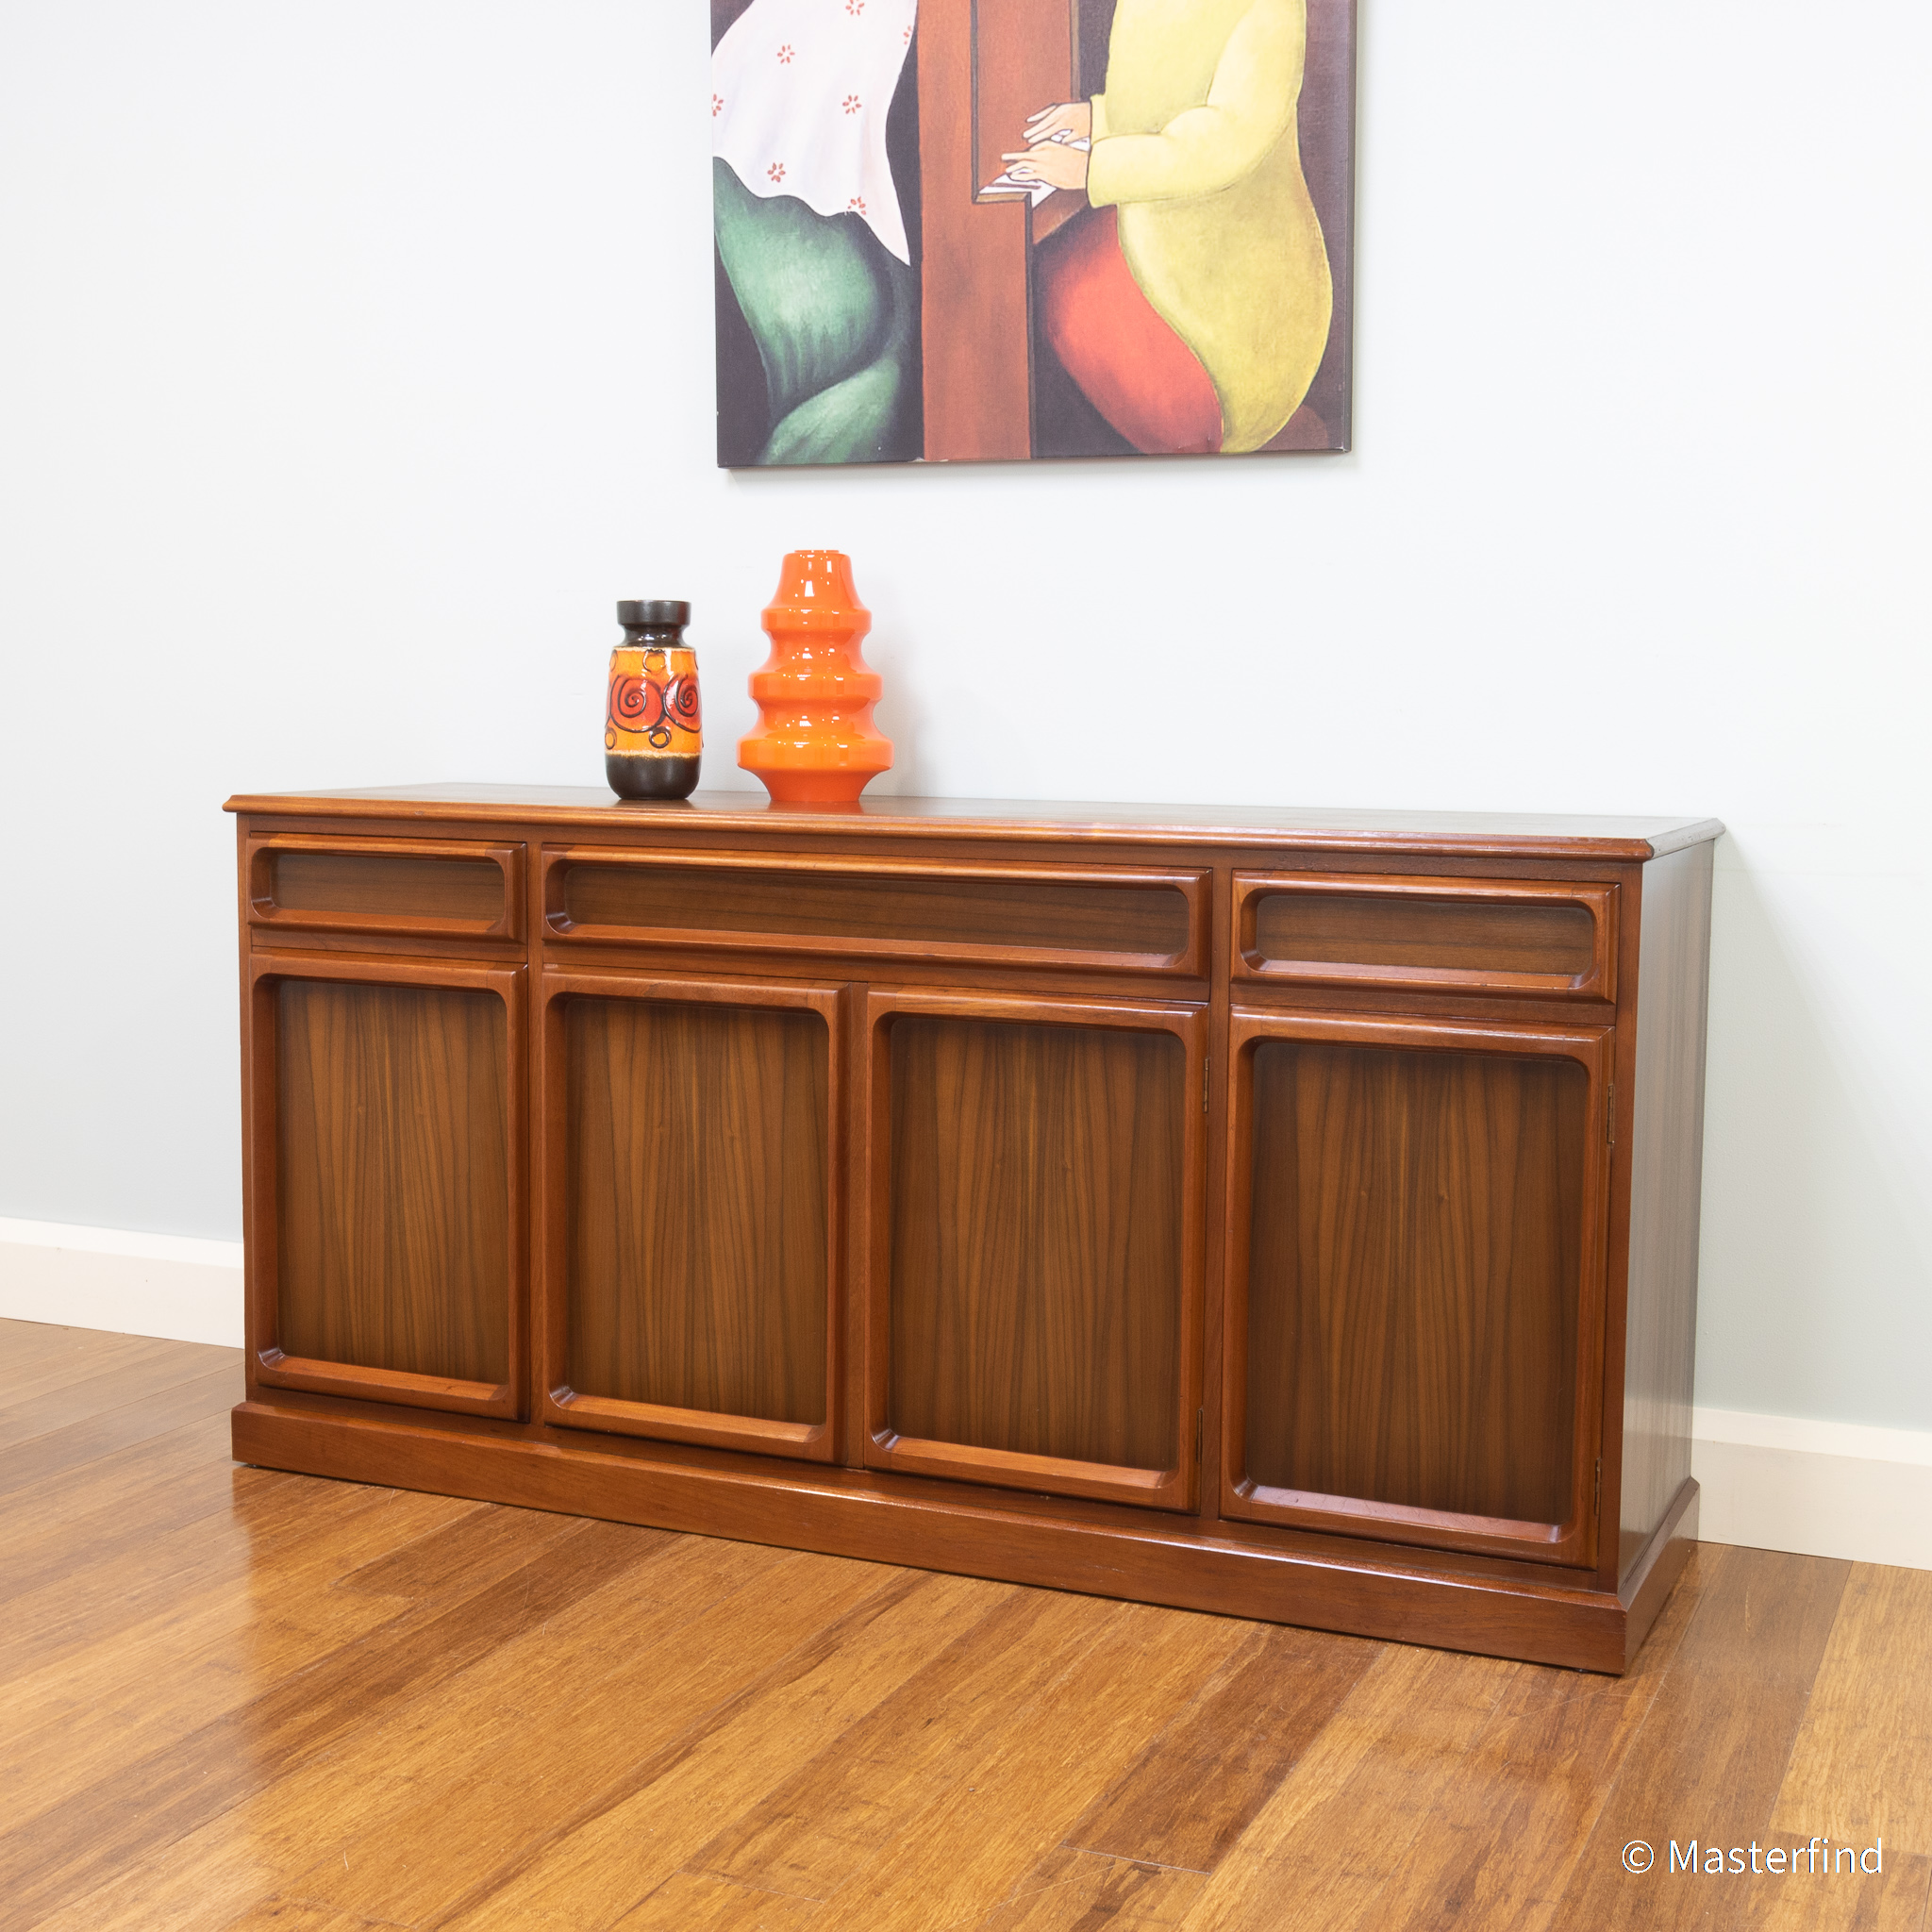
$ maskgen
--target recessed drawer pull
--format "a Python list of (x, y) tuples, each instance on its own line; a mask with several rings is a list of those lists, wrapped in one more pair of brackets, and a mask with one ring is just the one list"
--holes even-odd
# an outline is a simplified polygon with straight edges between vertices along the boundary
[(248, 919), (253, 925), (470, 939), (521, 938), (521, 845), (272, 835), (252, 840), (247, 857)]
[(1616, 886), (1533, 881), (1374, 876), (1336, 874), (1236, 874), (1234, 898), (1234, 975), (1241, 980), (1351, 987), (1395, 987), (1613, 1000)]
[(1180, 974), (1204, 972), (1205, 875), (1063, 869), (962, 868), (941, 871), (889, 863), (838, 866), (824, 861), (649, 856), (579, 848), (545, 852), (545, 917), (552, 938), (607, 943), (647, 942), (702, 948), (1052, 965)]

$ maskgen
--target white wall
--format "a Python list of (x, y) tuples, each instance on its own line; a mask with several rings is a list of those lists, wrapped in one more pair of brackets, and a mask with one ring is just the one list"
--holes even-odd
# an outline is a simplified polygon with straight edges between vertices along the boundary
[(803, 542), (847, 548), (873, 608), (900, 787), (932, 792), (1722, 814), (1717, 897), (1699, 1401), (1716, 1408), (1932, 1427), (1932, 1023), (1919, 992), (1932, 943), (1924, 855), (1932, 120), (1923, 109), (1932, 15), (1900, 0), (1833, 11), (1777, 0), (1363, 2), (1356, 452), (1351, 458), (725, 475), (712, 467), (705, 8), (696, 0), (0, 1), (0, 724), (7, 805), (0, 988), (0, 1215), (226, 1240), (239, 1231), (232, 844), (218, 805), (229, 791), (447, 777), (597, 782), (602, 677), (617, 595), (691, 596), (707, 683), (712, 783), (725, 779), (779, 553)]

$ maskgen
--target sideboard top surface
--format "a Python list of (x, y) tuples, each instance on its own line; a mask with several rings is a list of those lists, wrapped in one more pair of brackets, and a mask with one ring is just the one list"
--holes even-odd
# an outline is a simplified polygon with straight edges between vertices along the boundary
[(1717, 838), (1724, 827), (1715, 819), (1583, 816), (1185, 805), (941, 799), (884, 795), (851, 806), (777, 807), (750, 791), (708, 791), (682, 801), (618, 801), (604, 788), (452, 783), (277, 793), (240, 793), (225, 803), (231, 812), (338, 818), (531, 824), (616, 830), (654, 818), (702, 829), (898, 837), (957, 836), (1028, 841), (1086, 841), (1410, 852), (1421, 854), (1643, 860)]

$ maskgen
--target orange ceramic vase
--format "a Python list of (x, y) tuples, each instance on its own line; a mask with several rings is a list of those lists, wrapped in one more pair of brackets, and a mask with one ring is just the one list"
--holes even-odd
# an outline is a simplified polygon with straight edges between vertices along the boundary
[(847, 556), (832, 550), (800, 550), (786, 555), (774, 601), (761, 615), (772, 644), (770, 658), (749, 678), (749, 691), (760, 709), (758, 727), (740, 741), (739, 763), (762, 780), (775, 804), (854, 803), (871, 778), (892, 765), (892, 743), (874, 727), (872, 713), (883, 683), (861, 658), (860, 641), (870, 628), (871, 612), (858, 601)]

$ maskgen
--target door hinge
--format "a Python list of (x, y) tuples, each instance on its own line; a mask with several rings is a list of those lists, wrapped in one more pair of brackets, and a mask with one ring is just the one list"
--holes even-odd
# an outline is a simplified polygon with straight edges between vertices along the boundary
[(1601, 1507), (1601, 1493), (1602, 1461), (1599, 1457), (1595, 1464), (1592, 1509), (1592, 1517), (1600, 1515)]
[(1204, 1057), (1203, 1065), (1202, 1091), (1202, 1109), (1206, 1114), (1209, 1109), (1209, 1068), (1207, 1060)]
[(1609, 1082), (1607, 1090), (1607, 1141), (1613, 1146), (1615, 1138), (1616, 1090), (1614, 1082)]

